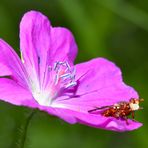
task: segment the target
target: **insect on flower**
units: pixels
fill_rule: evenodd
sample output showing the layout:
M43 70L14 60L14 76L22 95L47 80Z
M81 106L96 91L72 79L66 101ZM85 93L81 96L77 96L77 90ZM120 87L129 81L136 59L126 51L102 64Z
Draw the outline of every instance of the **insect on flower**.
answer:
M87 111L90 113L100 110L103 110L101 114L106 117L113 117L118 119L121 118L125 120L127 124L129 124L127 120L128 120L128 117L131 113L133 121L135 116L134 113L135 111L143 109L143 108L139 106L139 103L145 100L143 99L137 99L133 98L129 100L129 102L124 101L120 102L117 103L109 106L95 107L97 108Z
M98 128L121 132L134 130L142 126L142 123L131 120L128 120L129 124L128 126L124 121L117 119L121 117L124 118L133 111L140 108L138 105L140 101L138 99L136 103L129 102L129 98L139 98L138 93L132 87L127 85L123 82L121 69L112 62L104 58L96 58L83 63L75 64L74 63L78 50L76 42L71 31L63 27L53 27L47 17L40 12L32 10L26 13L25 13L20 22L20 47L21 59L16 53L11 46L7 44L4 40L0 39L0 100L19 106L24 106L41 110L47 112L48 114L56 116L71 124L79 123ZM98 104L101 106L106 106L105 102L112 102L114 105L105 107L98 108L93 111L87 111ZM117 118L105 118L99 114L92 114L90 113L102 109L104 116L114 116ZM123 97L125 102L116 104L113 102L120 102Z

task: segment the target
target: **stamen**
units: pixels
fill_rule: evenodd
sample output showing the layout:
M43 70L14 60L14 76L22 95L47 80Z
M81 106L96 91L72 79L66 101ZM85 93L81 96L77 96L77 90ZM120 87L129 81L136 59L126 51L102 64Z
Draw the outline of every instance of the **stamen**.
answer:
M65 88L69 88L74 86L77 85L77 82L73 81L75 82L72 82L68 84L67 84Z
M71 74L69 73L67 73L62 75L61 74L60 78L67 78L71 77Z
M60 85L61 83L63 87L67 88L75 86L77 83L75 82L75 78L76 70L73 66L72 69L67 61L65 62L55 62L54 64L54 68L53 68L56 74L55 75L55 83L53 84L57 85L60 81Z
M55 76L55 82L54 82L56 86L58 83L59 79L59 75L57 73Z
M52 68L56 71L57 70L58 62L55 62L54 64L54 68Z
M71 77L74 81L75 78L76 72L76 69L74 67L73 70Z
M69 70L70 72L71 68L68 62L67 61L65 62L67 69L68 70Z
M42 105L49 106L51 105L55 98L56 99L58 96L60 92L61 94L63 90L73 87L78 83L75 81L76 69L67 62L58 62L60 61L53 63L53 68L52 66L48 66L47 71L48 69L48 79L44 82L44 86L41 87L43 88L38 87L33 82L32 87L33 95L37 102ZM38 59L38 62L40 62L40 59Z

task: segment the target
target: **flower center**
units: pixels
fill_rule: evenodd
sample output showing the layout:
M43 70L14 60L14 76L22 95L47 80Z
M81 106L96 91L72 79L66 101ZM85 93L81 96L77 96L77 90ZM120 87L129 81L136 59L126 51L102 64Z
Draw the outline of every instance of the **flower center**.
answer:
M33 95L34 97L37 102L41 105L47 106L51 106L53 101L60 95L61 95L64 90L65 92L65 90L75 86L76 84L77 86L77 82L75 81L75 77L76 71L74 67L69 65L70 64L66 61L67 62L55 62L53 66L49 66L48 68L47 77L46 79L38 91L35 89L34 88Z

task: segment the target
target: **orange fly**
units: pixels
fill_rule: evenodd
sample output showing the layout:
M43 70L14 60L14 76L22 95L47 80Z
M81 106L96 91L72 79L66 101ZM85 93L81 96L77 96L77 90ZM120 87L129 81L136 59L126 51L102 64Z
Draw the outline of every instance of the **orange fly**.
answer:
M131 113L133 121L134 119L134 112L137 110L143 109L143 108L139 106L139 103L145 100L143 99L137 99L133 98L129 100L129 102L124 101L120 102L117 103L109 106L95 107L97 108L87 111L90 113L100 110L102 110L102 113L101 114L106 117L113 117L118 119L121 118L125 120L128 125L128 117Z

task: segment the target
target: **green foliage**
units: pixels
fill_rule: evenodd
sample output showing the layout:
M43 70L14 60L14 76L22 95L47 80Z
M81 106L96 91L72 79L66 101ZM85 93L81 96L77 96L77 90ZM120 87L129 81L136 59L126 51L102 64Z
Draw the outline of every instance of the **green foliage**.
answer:
M148 0L129 0L131 1L123 0L64 0L14 0L12 1L7 0L1 1L0 8L0 37L4 39L14 47L18 53L19 49L19 39L18 35L19 31L19 22L24 12L32 9L41 11L49 17L53 26L64 26L70 29L75 36L79 49L79 53L76 62L82 62L96 57L103 56L115 62L122 69L125 82L133 86L146 101L142 104L144 110L136 112L136 119L144 123L144 126L136 131L124 133L116 133L88 127L81 125L70 125L56 118L39 111L34 115L28 127L28 131L25 144L25 148L41 148L39 147L48 148L63 148L72 147L70 148L80 147L84 148L113 147L127 148L129 147L140 148L138 147L144 148L148 146L147 134L148 125L146 115L148 112L148 100L147 102L148 95L147 91L148 87L148 57L147 59L148 51L147 37L148 35ZM22 126L31 109L27 109L22 107L16 107L6 103L0 102L0 115L1 119L0 126L0 148L14 148L19 147L19 138L22 131Z

